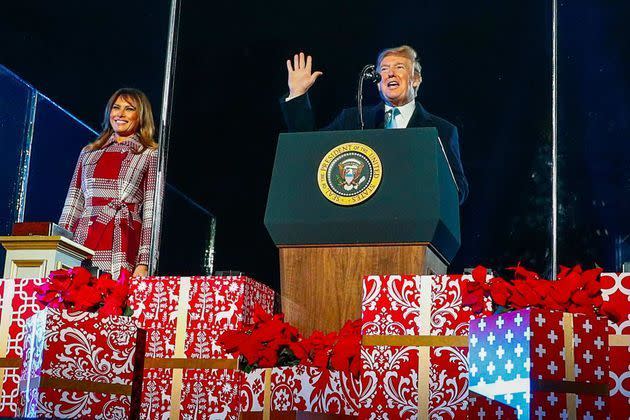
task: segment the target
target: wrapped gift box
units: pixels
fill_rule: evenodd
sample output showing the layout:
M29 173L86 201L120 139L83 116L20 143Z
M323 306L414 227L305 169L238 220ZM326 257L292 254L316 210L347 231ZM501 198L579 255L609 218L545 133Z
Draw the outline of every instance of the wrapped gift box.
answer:
M608 331L606 318L530 308L470 321L470 390L515 408L519 419L547 417L552 418L576 418L606 418L608 414Z
M626 340L623 346L610 346L610 376L609 381L610 409L610 413L618 413L621 418L630 418L630 343Z
M616 301L622 301L626 302L625 308L630 307L630 273L602 273L600 279L602 291L602 297L605 302ZM610 331L611 335L621 335L630 336L630 313L625 313L626 316L617 323L609 321Z
M362 326L363 341L362 352L361 417L382 418L440 418L444 419L465 418L467 414L468 379L467 344L468 323L474 316L471 309L462 306L462 291L469 276L391 276L368 276L363 279ZM491 309L489 299L486 303L485 314Z
M513 420L517 419L516 409L507 405L470 391L468 399L469 403L468 408L468 419L472 420L482 419Z
M35 417L76 418L82 417L119 419L139 417L145 338L144 331L138 328L135 320L129 317L117 316L103 316L97 313L71 312L47 308L28 318L25 329L23 363L20 381L20 395L23 405L22 417Z
M244 380L240 390L242 417L247 418L262 417L262 413L294 413L303 412L354 417L358 416L359 400L359 380L346 373L305 366L295 366L264 369L257 369L244 375Z
M623 418L630 418L630 311L627 311L626 316L616 323L609 319L609 329L611 334L609 338L610 344L610 376L609 386L610 390L610 413L617 413ZM605 302L614 301L624 303L627 309L630 305L630 273L603 273L601 277L602 297Z
M239 410L238 392L242 377L242 372L237 371L237 361L223 351L217 343L218 337L227 329L236 329L251 322L254 304L259 303L266 312L272 312L275 298L273 290L247 277L151 277L131 280L130 305L134 311L134 316L147 333L145 374L141 417L146 419L163 418L237 418Z
M43 308L36 300L36 288L47 280L39 278L35 279L0 279L0 383L1 387L0 396L0 417L15 417L20 413L19 383L21 371L24 330L26 320Z

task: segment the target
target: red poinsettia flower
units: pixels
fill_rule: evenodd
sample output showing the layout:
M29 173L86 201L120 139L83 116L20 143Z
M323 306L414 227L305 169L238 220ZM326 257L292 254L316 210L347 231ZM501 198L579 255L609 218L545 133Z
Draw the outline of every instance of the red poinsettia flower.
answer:
M129 281L131 274L126 269L122 269L118 279L115 283L108 274L100 276L97 282L97 288L100 283L102 287L100 289L105 296L103 307L98 312L107 315L122 315L125 309L128 305L129 289Z
M536 273L525 268L519 264L517 266L508 268L514 272L514 280L507 281L502 278L494 278L486 283L493 303L504 308L518 309L528 307L536 307L557 310L590 314L596 313L604 304L601 294L600 276L603 269L599 268L584 270L579 264L571 268L562 265L556 281L545 280ZM464 304L475 308L480 306L479 301L485 293L484 286L478 279L484 273L479 267L475 280L467 285L464 295Z
M591 302L594 308L595 308L598 310L600 309L603 303L604 302L601 293L596 296L591 298Z
M571 297L571 301L576 305L581 306L585 306L589 305L592 301L587 292L583 290L577 290Z
M97 289L99 284L101 285L101 292L105 297L102 308L98 312L107 315L121 315L125 313L125 309L128 308L129 288L129 281L131 277L131 273L127 270L123 268L120 273L119 277L114 283L109 274L101 275L97 281Z
M593 269L587 270L582 273L582 277L584 280L584 289L590 297L593 297L601 294L601 284L599 280L600 276L603 271L603 268L597 268Z
M333 345L337 339L338 335L334 332L327 334L317 330L312 333L310 337L304 340L306 348L309 350L309 356L307 362L308 365L325 369L329 367L329 361Z
M255 328L252 333L252 338L253 338L261 342L270 342L282 334L284 327L283 322L273 319L267 321L262 323Z
M96 282L96 286L99 291L104 294L108 294L111 293L118 283L117 281L113 280L111 274L107 273L100 275Z
M560 303L564 305L562 310L574 313L595 314L595 310L599 310L602 303L600 277L602 269L598 268L587 270L583 270L581 266L577 265L569 270L566 269L562 270L562 276L559 280L552 282L553 286L552 296Z
M540 279L540 277L536 272L528 270L521 266L519 261L519 263L514 267L509 267L506 269L514 271L515 279L515 280L519 279L526 280L536 280Z
M497 304L501 306L506 306L513 293L513 286L502 278L501 277L497 277L490 280L490 294L493 300Z
M555 300L554 299L554 298L548 295L545 299L544 302L544 308L551 310L553 310L564 311L566 305L561 304Z
M227 331L220 336L219 343L228 353L241 355L243 360L241 367L245 372L257 367L289 366L300 363L324 369L335 369L347 371L356 375L360 371L361 365L360 355L361 325L361 320L347 322L338 333L325 334L320 331L314 331L309 338L303 338L293 326L285 322L282 314L270 315L257 306L254 312L254 323L235 331Z
M518 288L514 287L512 295L511 295L509 300L507 306L515 309L519 309L526 308L528 305L528 301Z
M527 303L526 306L531 307L540 307L542 303L542 296L537 293L534 285L536 280L523 280L519 281L515 281L514 286L521 295L523 296Z
M79 311L88 311L93 309L102 302L102 296L95 286L85 286L71 289L66 300L69 302L73 302L73 309Z
M601 313L617 324L630 319L630 302L626 296L621 293L614 293L608 297L608 300L602 302L600 310Z
M250 365L255 365L261 357L261 353L264 349L264 344L252 338L250 334L242 338L242 341L238 347L238 350L243 356Z
M218 343L226 352L231 353L235 353L239 351L239 348L244 339L244 336L246 336L248 331L244 332L240 330L229 330L220 335L218 339Z
M355 369L360 368L360 363L352 363L360 359L361 341L361 336L352 337L354 336L348 336L338 340L331 352L330 364L333 369L353 373L356 377L360 372L352 370Z
M110 274L104 274L98 279L92 277L90 272L81 266L67 270L57 270L50 273L49 282L41 286L38 290L38 298L40 302L47 306L80 311L97 311L100 307L100 312L107 315L121 315L127 306L129 274L127 270L122 270L118 281L113 281Z
M58 308L64 308L66 304L64 300L72 285L72 278L67 270L55 270L50 273L49 278L49 282L39 286L36 290L37 294L37 298L43 305Z
M278 362L279 357L278 353L279 347L271 345L260 350L259 354L259 358L255 362L259 367L264 368L274 367Z
M334 370L348 371L352 360L359 350L354 348L357 343L351 337L347 337L338 340L332 348L331 353L330 364ZM358 346L360 350L360 341L359 339Z
M273 316L269 314L264 310L260 304L256 303L254 306L253 315L253 320L254 324L259 324L270 320L274 317ZM282 321L283 319L283 315L281 319Z
M482 286L486 285L487 270L488 269L483 266L479 265L473 269L471 273L474 282L479 284Z
M565 277L571 270L571 269L572 268L561 265L559 266L560 270L556 278L559 280Z
M308 355L308 350L305 345L303 341L292 341L287 344L288 347L296 358L301 361L307 359Z
M362 323L360 319L359 320L347 321L339 332L337 340L332 347L330 357L330 367L335 370L339 370L353 373L358 375L360 367L360 362L358 362L360 358L361 340L361 329Z
M339 332L339 337L345 337L349 336L351 337L360 338L362 325L363 324L361 318L356 320L348 320L344 325Z
M462 299L463 305L471 307L474 313L478 313L482 312L485 306L484 299L490 292L489 286L486 280L487 274L487 269L482 266L477 266L472 271L472 280L465 283L465 287L462 292Z
M569 288L565 288L560 284L556 284L550 291L550 297L561 305L567 305L570 299L571 295L571 291Z
M557 290L561 289L564 293L569 295L569 297L578 290L580 290L583 286L584 281L582 279L581 273L582 271L580 266L575 266L563 277L555 281L554 288Z
M72 279L72 287L79 288L91 284L93 279L92 275L89 270L82 267L75 267L68 270L69 274Z

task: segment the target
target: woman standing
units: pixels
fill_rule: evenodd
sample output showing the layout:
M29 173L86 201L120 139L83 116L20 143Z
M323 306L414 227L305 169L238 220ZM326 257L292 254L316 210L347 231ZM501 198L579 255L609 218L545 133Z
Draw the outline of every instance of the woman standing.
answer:
M154 139L155 129L151 106L145 94L139 90L125 88L117 91L111 96L106 107L102 132L95 141L83 148L80 154L63 209L59 224L74 233L74 240L95 251L92 262L101 269L111 273L116 278L123 267L137 276L147 276L148 271L154 198L156 191L157 157L157 144Z

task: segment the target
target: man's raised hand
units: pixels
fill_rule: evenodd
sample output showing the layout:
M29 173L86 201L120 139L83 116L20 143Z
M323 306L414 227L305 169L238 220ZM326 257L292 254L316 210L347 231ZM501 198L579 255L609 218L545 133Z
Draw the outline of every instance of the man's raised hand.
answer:
M288 79L289 95L286 100L305 94L315 82L317 78L323 74L321 71L312 72L312 56L306 56L302 51L298 54L295 53L292 64L291 60L287 60Z

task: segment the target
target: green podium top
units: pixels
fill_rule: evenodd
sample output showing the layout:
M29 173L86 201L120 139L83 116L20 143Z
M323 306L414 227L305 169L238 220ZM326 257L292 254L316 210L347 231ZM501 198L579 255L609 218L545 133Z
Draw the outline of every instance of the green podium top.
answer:
M323 245L429 243L434 250L448 262L454 257L460 245L459 206L456 186L435 128L413 128L409 129L283 133L279 137L264 222L276 246ZM338 148L341 144L358 143L367 147L352 147ZM375 160L366 151L370 149L379 157ZM344 201L351 205L340 205ZM362 199L358 204L351 204Z

